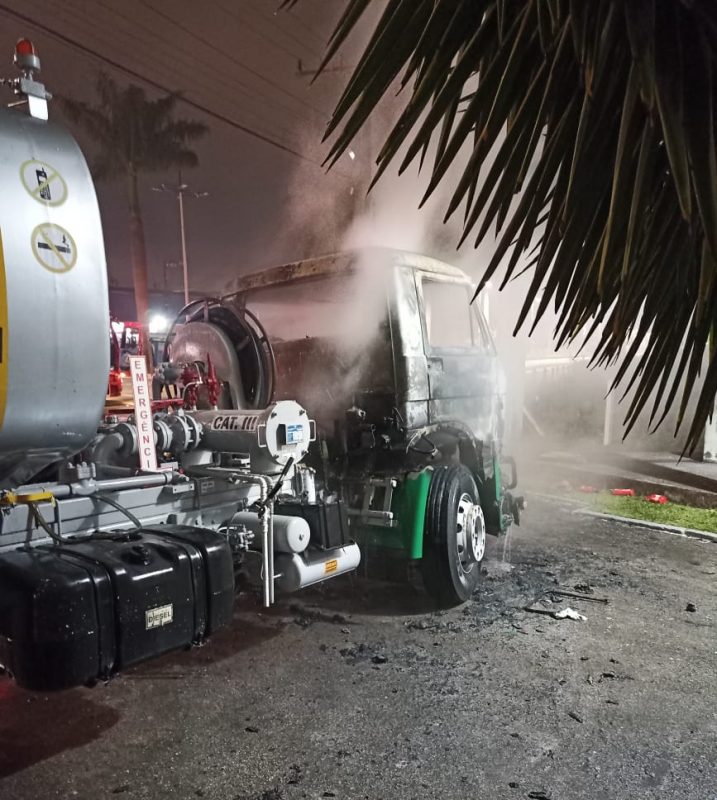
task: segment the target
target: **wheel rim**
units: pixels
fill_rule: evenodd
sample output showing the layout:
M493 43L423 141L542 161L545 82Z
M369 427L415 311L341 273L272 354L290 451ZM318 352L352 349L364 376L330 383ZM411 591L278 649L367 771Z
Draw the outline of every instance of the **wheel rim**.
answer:
M475 503L467 493L463 493L457 505L456 516L456 544L459 563L463 572L468 573L476 564L482 560L485 550L485 524L482 509L479 503Z

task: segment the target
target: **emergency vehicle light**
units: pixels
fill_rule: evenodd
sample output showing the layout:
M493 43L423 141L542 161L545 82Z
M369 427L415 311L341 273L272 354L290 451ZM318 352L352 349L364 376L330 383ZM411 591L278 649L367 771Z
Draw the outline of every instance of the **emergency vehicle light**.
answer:
M17 41L15 48L15 52L17 57L30 55L34 56L36 53L33 43L29 39L25 38L22 38Z

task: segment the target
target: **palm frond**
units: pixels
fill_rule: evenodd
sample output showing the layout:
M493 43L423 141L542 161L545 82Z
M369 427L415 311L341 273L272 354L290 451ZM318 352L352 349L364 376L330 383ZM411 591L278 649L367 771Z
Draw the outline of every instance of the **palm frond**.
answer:
M464 238L474 235L476 245L496 230L498 242L479 289L503 266L507 282L528 260L534 277L517 321L521 326L542 290L538 318L552 307L557 314L556 342L562 344L587 331L596 339L593 364L619 363L618 380L633 391L625 420L628 431L649 402L658 425L680 394L678 426L682 422L711 338L717 331L717 164L715 61L717 57L717 4L707 0L389 0L326 128L332 142L326 161L331 164L343 154L385 94L401 86L407 94L404 110L377 155L377 178L401 151L401 171L434 144L427 196L446 184L457 165L461 172L446 209L448 216L464 205ZM687 446L695 446L713 406L717 389L717 351L712 351L688 430ZM369 6L369 0L350 0L333 35L325 63L338 51ZM467 147L471 157L459 162Z
M67 97L61 98L61 104L70 119L84 129L89 134L97 148L92 171L98 179L112 179L128 172L153 172L174 168L193 167L198 164L198 156L188 146L207 134L209 128L201 121L177 118L173 115L182 93L176 92L154 99L149 98L142 87L132 84L122 88L106 73L101 72L97 77L96 88L99 101L96 106Z

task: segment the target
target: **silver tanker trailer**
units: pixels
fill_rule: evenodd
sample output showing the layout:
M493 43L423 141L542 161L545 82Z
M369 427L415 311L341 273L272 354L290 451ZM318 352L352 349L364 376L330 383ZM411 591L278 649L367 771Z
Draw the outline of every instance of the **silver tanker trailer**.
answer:
M344 507L329 496L318 499L312 471L302 465L316 428L305 409L290 399L272 403L270 354L258 324L251 317L210 310L224 319L226 335L210 324L189 326L177 342L170 372L182 359L189 409L177 400L152 416L150 398L141 396L134 414L122 420L103 415L109 368L107 276L101 223L94 187L85 159L68 131L47 119L48 94L37 78L40 64L31 42L19 40L14 58L21 76L9 82L17 99L0 113L0 411L0 665L27 689L49 690L96 682L144 659L201 641L231 620L237 575L254 574L261 583L265 606L273 603L275 589L293 591L357 568L360 548L349 540ZM201 408L208 375L185 380L195 361L212 351L222 372L233 368L233 393ZM159 461L151 470L137 468L151 439ZM278 500L287 511L275 513Z

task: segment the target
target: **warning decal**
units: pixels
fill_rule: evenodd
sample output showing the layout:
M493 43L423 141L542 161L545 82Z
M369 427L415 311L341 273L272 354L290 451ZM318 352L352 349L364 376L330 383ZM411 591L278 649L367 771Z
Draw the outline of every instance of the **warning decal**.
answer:
M52 272L59 273L67 272L74 267L77 257L77 249L73 238L67 230L60 226L53 223L42 223L33 230L31 237L32 250L38 262L46 269Z
M135 415L138 437L138 445L141 470L146 471L157 471L157 461L150 396L151 384L148 378L146 360L144 356L129 356L134 399Z
M2 237L2 233L0 230L0 428L2 428L6 407L8 380L8 337L7 333L8 319L8 308L6 286L6 279Z
M65 180L57 170L45 162L33 159L26 161L21 165L20 174L22 184L31 197L44 205L53 206L59 206L67 200L68 190Z

